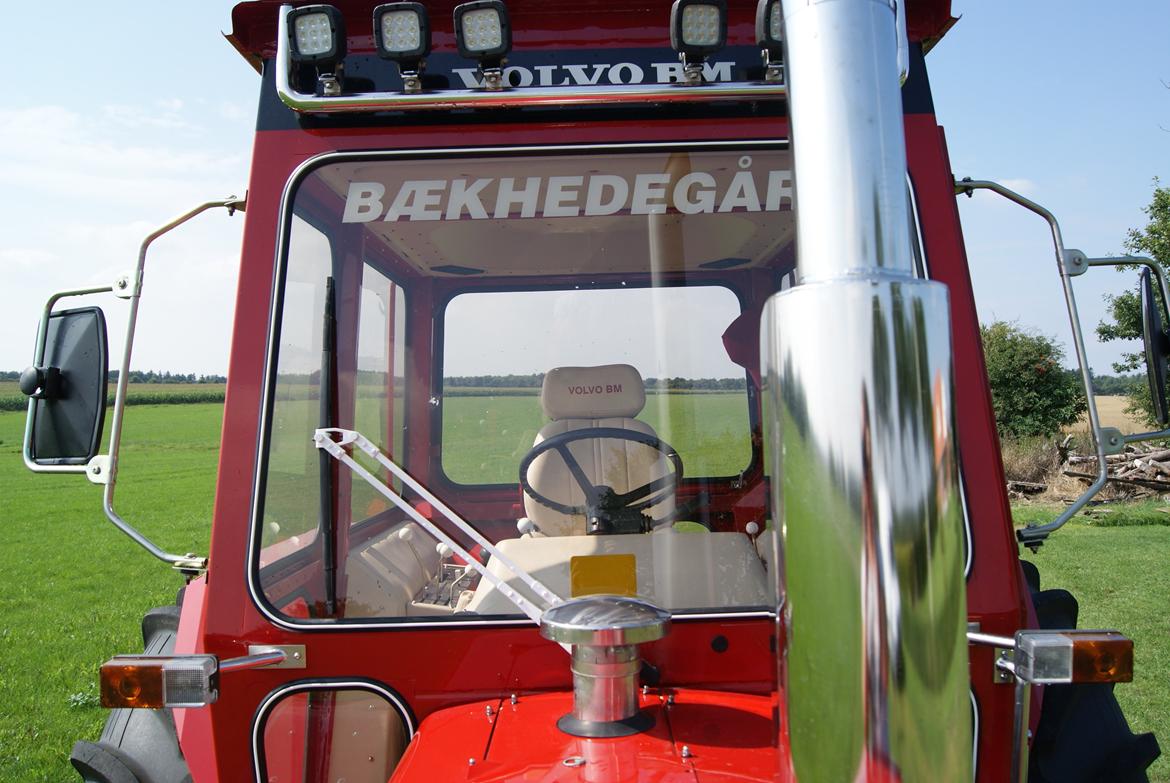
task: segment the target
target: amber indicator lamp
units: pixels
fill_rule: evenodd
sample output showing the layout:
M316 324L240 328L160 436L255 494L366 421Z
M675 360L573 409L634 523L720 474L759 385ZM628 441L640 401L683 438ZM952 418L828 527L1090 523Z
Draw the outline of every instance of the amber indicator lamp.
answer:
M1088 631L1074 637L1072 652L1072 682L1131 682L1133 677L1133 641L1119 633L1111 631Z
M100 670L101 704L103 708L150 708L157 709L165 706L162 670L157 666L120 663L115 659L104 663Z
M115 656L101 666L100 673L100 691L101 705L105 708L139 708L160 709L166 707L198 707L214 702L217 696L218 664L215 656L203 655L177 656L127 656Z

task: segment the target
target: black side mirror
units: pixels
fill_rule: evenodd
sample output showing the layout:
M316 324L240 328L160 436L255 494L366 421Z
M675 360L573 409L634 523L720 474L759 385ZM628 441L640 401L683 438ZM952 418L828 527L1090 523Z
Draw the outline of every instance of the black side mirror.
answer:
M1167 368L1167 358L1170 353L1170 339L1163 326L1161 312L1155 293L1151 272L1148 268L1143 270L1140 280L1140 292L1143 338L1148 380L1155 414L1160 424L1164 427L1170 422L1170 413L1168 409L1166 388Z
M96 306L50 313L44 328L44 344L34 366L27 368L20 376L20 390L31 398L24 453L37 465L75 465L88 463L98 452L101 442L106 406L108 376L106 324L102 310Z

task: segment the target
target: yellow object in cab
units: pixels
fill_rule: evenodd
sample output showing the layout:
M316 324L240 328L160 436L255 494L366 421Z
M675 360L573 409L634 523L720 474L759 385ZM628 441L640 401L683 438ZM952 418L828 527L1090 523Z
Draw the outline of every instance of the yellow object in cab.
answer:
M636 566L636 557L632 554L607 554L605 555L575 556L570 558L570 587L571 597L602 594L635 597L637 593Z

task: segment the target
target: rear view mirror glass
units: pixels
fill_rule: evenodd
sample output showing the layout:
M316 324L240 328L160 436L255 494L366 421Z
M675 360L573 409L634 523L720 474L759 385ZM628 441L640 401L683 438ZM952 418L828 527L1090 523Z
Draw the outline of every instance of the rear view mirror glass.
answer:
M44 346L34 365L23 372L20 379L20 390L31 398L25 450L32 462L41 465L68 465L85 464L96 455L100 447L105 414L108 378L106 325L103 312L97 306L50 313L46 324Z
M1170 420L1170 412L1167 405L1166 383L1167 371L1167 357L1170 352L1170 337L1166 333L1161 314L1160 304L1156 296L1150 269L1142 271L1140 282L1140 293L1144 349L1152 401L1157 420L1164 428Z

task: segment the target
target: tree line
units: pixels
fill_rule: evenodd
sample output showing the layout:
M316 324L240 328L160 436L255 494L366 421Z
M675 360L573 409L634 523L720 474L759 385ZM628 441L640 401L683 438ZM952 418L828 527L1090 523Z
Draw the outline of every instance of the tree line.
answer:
M521 375L481 375L444 377L444 388L540 388L543 383L544 373ZM663 378L644 378L644 384L647 390L661 390L739 391L746 389L746 381L744 377L734 378L685 378L681 377Z
M128 383L181 384L226 384L226 376L215 374L175 373L167 371L160 372L152 370L148 371L133 370L129 372ZM19 380L21 371L0 371L0 380L11 381ZM109 382L117 382L119 375L119 370L110 370L108 376Z

